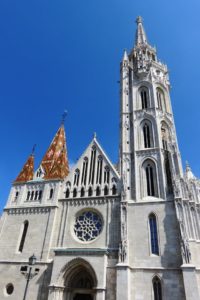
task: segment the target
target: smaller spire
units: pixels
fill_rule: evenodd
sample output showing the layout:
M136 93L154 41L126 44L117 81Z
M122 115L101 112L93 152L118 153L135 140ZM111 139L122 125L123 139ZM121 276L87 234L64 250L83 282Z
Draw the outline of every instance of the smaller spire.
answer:
M195 177L189 164L187 160L186 163L186 172L185 170L186 174L185 172L187 179L194 179Z
M143 20L141 16L138 16L136 20L137 26L136 35L135 42L136 46L139 46L144 44L148 44L146 35L143 25Z
M61 125L53 139L47 151L44 156L40 165L41 165L44 171L45 175L44 174L44 179L48 179L59 178L61 179L65 177L69 174L69 166L67 154L66 141L64 125L62 123Z
M97 137L97 135L95 131L93 134L93 139L96 139Z
M14 182L15 183L20 183L29 181L33 179L34 171L34 158L33 151L30 156L28 158L21 171Z
M128 55L126 49L124 49L123 61L128 61Z

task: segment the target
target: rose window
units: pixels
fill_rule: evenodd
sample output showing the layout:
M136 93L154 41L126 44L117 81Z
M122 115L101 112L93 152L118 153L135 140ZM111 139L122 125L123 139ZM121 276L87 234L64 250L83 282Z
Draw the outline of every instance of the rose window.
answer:
M74 231L77 237L82 241L89 241L93 240L101 233L102 227L102 218L96 213L92 211L86 211L84 212L78 216L77 216L74 227Z

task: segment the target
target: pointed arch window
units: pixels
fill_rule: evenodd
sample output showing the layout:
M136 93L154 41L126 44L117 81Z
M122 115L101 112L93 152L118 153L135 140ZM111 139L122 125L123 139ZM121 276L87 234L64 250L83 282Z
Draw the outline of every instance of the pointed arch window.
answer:
M34 200L37 200L38 198L38 191L36 191L35 194Z
M92 196L93 194L93 192L92 187L89 187L88 192L88 196Z
M88 165L88 158L86 157L84 157L82 171L81 184L87 185L86 184L87 177Z
M85 195L85 190L83 186L81 189L81 197L84 197Z
M106 166L104 170L104 183L110 184L109 183L110 179L110 170L108 166Z
M191 235L193 235L192 238L197 239L198 239L198 228L196 216L196 212L194 208L192 206L191 210L191 214L192 226L193 231L192 229L193 234Z
M80 173L79 169L76 169L74 175L74 185L78 186L79 182Z
M99 185L96 189L96 196L100 196L101 192Z
M38 200L41 200L42 198L42 190L40 190L39 193Z
M49 195L49 199L52 199L54 191L53 187L52 189L51 187Z
M77 197L77 189L75 187L73 191L73 196L74 198Z
M144 148L151 148L153 146L152 143L152 134L151 125L149 123L145 122L143 126L143 136L144 144Z
M30 223L26 220L27 221L24 221L22 234L20 242L18 251L21 252L23 251L25 241L26 237L29 224Z
M157 88L156 93L157 95L157 99L158 107L162 112L166 112L167 111L166 106L166 102L164 93L162 89L161 88Z
M154 214L150 214L149 219L149 225L150 235L151 251L152 254L159 255L158 237L157 227L157 223L156 216Z
M149 103L148 90L146 87L141 87L139 91L140 99L140 103L142 104L138 105L143 109L147 109L149 107Z
M104 188L104 194L105 196L108 195L109 192L107 184Z
M144 187L146 187L145 194L145 196L149 196L158 197L158 192L157 179L156 166L154 162L152 160L148 159L143 163L144 179Z
M101 184L102 180L102 169L103 159L101 155L98 156L97 171L96 182L97 184Z
M89 185L90 183L93 184L94 182L94 175L95 171L96 157L96 148L94 145L91 150L91 157L90 164L89 179Z
M30 199L30 195L31 195L30 191L27 192L27 196L26 200L29 201Z
M32 191L31 194L30 200L32 201L34 198L34 191Z
M70 194L70 192L69 188L67 188L65 194L65 198L69 198Z
M117 194L117 190L116 185L113 185L112 188L112 195L116 195Z
M159 276L155 276L153 279L153 283L152 281L153 287L153 300L160 300L164 299L162 297L162 289L161 280L157 277Z

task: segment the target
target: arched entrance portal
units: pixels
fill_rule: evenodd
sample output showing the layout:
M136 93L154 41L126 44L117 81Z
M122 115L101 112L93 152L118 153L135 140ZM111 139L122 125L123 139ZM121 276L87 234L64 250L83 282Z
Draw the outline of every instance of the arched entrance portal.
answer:
M66 291L65 295L64 300L95 300L96 296L96 287L97 285L95 273L88 263L81 261L80 260L78 264L77 262L69 268L65 275L65 283Z

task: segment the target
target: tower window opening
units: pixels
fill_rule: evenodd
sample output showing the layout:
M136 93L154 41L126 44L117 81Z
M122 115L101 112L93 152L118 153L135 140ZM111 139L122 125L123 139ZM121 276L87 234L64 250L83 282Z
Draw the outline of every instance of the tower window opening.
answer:
M35 194L34 200L36 201L38 197L38 191L36 191Z
M157 97L158 107L162 112L166 112L166 103L164 93L160 88L157 88Z
M17 201L19 195L19 191L16 191L14 199L14 201Z
M38 200L41 200L42 198L42 190L40 190L39 193Z
M51 187L49 195L49 199L52 199L54 191L53 187L52 189Z
M34 191L31 192L31 196L30 200L32 201L34 198Z
M162 288L160 279L156 276L157 277L154 277L152 284L153 282L153 296L154 296L153 300L162 300Z
M31 195L30 191L27 192L27 196L26 200L29 201L30 197L30 193Z
M23 230L20 243L18 251L21 252L23 251L25 241L27 233L29 222L27 221L25 221L23 225Z
M144 147L146 148L150 148L151 146L151 141L150 128L148 124L146 122L143 127L143 131L144 143Z
M147 187L147 192L148 196L153 196L155 195L154 184L153 173L153 169L151 165L147 165L146 169L146 173Z
M170 154L168 151L166 151L165 156L164 163L166 178L167 185L167 189L169 193L173 193L172 175L171 172L170 162L169 158Z
M157 255L159 255L158 238L157 229L157 225L156 216L153 214L152 213L149 217L149 223L150 235L151 249L151 253Z
M148 89L146 87L142 87L141 89L140 87L139 93L140 97L140 101L139 106L140 107L143 109L147 109L149 105L148 104L149 100L148 93Z
M152 196L157 197L158 195L157 174L156 176L156 166L154 162L152 160L148 159L143 163L144 180L145 180L144 186L146 186L146 196Z

